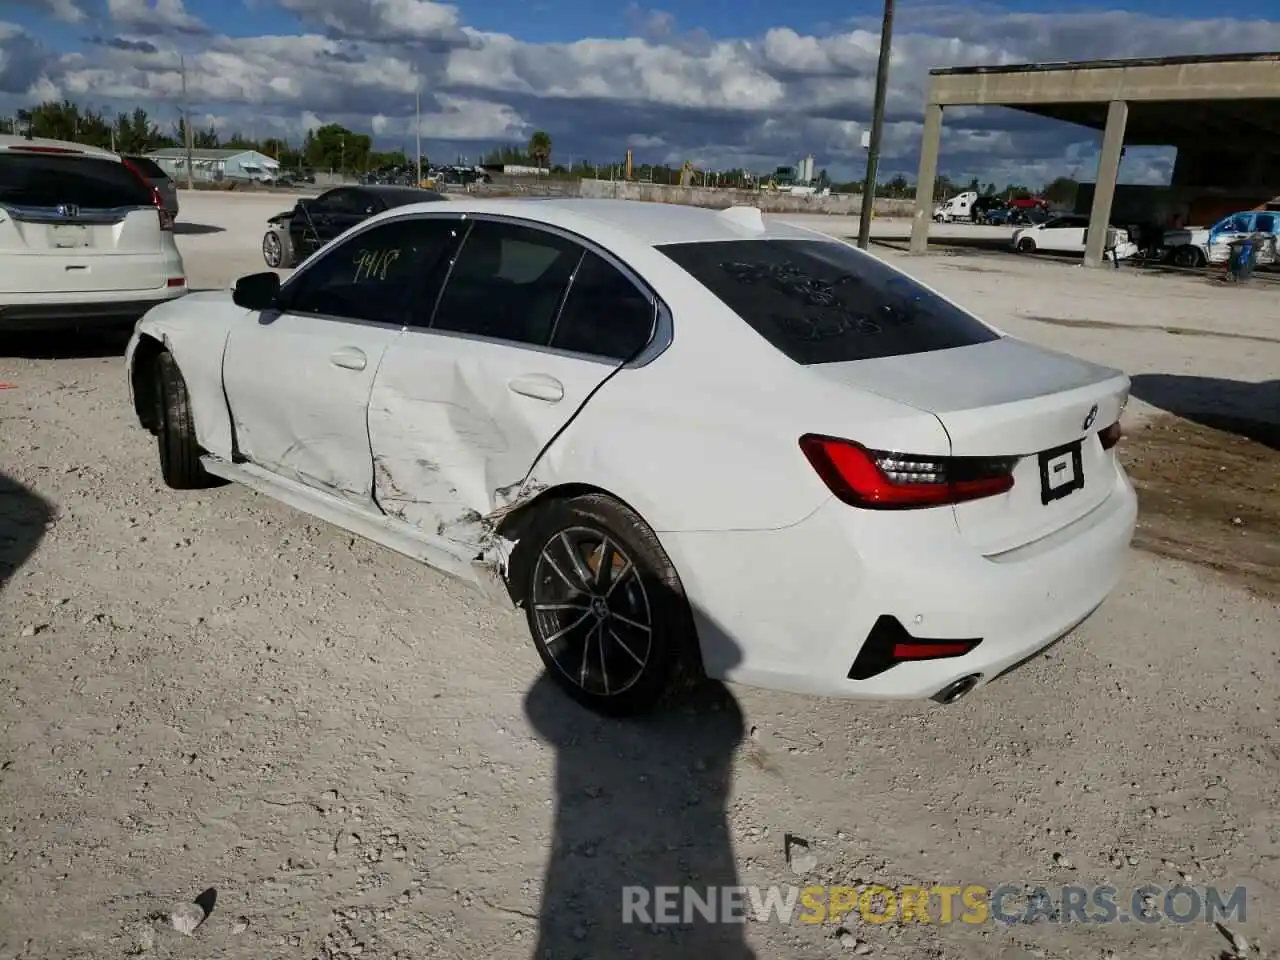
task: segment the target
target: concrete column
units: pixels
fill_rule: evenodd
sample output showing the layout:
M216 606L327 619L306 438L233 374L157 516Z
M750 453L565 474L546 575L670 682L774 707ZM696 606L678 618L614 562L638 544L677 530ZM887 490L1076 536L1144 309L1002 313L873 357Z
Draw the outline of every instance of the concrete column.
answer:
M934 206L933 197L937 174L943 114L942 106L932 103L925 105L923 132L921 144L916 198L909 249L912 254L922 254L927 252L928 234Z
M1112 101L1109 105L1090 217L1084 262L1086 267L1096 267L1102 265L1113 200L1123 147L1129 105L1124 101Z

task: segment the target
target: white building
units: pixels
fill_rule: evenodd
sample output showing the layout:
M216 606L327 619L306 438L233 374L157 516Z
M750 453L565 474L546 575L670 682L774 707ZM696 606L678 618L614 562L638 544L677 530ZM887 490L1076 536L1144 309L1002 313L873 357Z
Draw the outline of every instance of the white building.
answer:
M278 161L255 150L232 149L195 149L191 150L192 178L200 180L258 180L278 177L280 166ZM183 180L187 177L186 162L187 152L183 147L161 149L147 155L175 180Z

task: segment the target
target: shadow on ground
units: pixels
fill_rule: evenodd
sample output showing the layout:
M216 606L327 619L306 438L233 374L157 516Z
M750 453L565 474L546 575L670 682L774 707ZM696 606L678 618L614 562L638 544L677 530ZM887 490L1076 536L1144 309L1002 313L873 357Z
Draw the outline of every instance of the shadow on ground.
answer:
M1132 395L1162 410L1206 427L1231 433L1267 446L1274 450L1280 450L1280 380L1252 383L1217 378L1169 374L1137 374L1132 377Z
M52 329L46 332L16 332L0 334L0 357L31 359L66 359L123 357L134 326L130 324Z
M572 702L545 673L526 696L525 710L538 735L556 748L556 805L553 838L544 883L536 957L551 956L563 960L579 957L692 958L699 960L752 960L742 923L709 922L696 912L686 919L681 898L668 902L683 923L657 923L662 917L655 887L690 887L700 892L736 887L739 883L726 811L734 754L744 735L742 713L735 699L722 685L710 684L683 702L644 720L625 722L600 718ZM628 895L644 909L623 917Z
M183 222L179 221L174 224L174 231L176 235L204 235L225 232L225 228L220 226Z
M33 491L5 474L0 473L0 592L4 589L10 579L32 555L42 539L53 514L52 506Z

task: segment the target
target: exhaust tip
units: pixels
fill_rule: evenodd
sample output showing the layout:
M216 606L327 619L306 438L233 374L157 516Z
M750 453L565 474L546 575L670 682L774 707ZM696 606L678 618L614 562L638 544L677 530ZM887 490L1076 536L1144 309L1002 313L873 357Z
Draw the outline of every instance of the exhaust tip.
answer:
M952 682L930 698L934 701L943 705L955 703L974 689L981 678L981 674L974 674Z

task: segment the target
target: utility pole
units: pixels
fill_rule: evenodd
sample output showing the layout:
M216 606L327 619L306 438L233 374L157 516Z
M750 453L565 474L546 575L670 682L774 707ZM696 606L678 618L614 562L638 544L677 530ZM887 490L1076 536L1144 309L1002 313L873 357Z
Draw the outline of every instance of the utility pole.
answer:
M884 123L885 105L888 79L895 0L884 0L884 7L870 141L860 214L859 230L857 246L865 250L868 246L877 180L879 156Z
M421 78L418 76L416 84L415 130L417 155L416 162L417 179L415 185L420 187L423 179L422 168L421 125L421 104L420 100L421 86Z
M193 176L193 134L189 112L187 86L187 77L185 65L185 57L181 56L180 61L182 88L182 110L186 159L187 185L188 190L194 189Z

